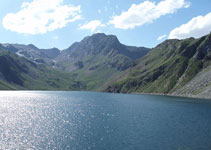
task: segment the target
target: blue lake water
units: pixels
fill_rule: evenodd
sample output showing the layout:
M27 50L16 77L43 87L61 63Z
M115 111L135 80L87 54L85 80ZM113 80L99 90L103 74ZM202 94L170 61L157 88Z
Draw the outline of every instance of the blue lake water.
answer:
M142 95L113 94L88 92L38 92L27 91L23 92L19 91L0 91L0 149L51 149L90 150L207 150L211 149L211 101L162 96Z

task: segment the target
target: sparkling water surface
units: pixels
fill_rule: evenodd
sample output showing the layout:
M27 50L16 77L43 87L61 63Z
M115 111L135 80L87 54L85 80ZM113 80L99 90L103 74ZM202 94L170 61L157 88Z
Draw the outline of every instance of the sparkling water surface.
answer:
M172 150L211 150L211 101L203 100L162 96L142 95L115 94L88 92L57 92L35 91L0 91L0 149L56 149L61 150L65 149L76 150Z

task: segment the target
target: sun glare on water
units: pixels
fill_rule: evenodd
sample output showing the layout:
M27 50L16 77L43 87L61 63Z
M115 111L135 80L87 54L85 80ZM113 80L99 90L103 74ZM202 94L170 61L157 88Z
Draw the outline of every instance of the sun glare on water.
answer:
M26 97L30 98L31 97L36 97L34 96L38 97L44 95L38 92L26 91L0 91L0 98L9 97L16 97L17 98Z

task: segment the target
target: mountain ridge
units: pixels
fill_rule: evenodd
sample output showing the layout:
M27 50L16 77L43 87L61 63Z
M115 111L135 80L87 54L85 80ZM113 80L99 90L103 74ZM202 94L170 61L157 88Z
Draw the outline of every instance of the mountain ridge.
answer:
M45 65L35 63L23 57L20 57L17 55L8 51L1 51L0 54L0 89L3 90L80 90L80 87L84 86L83 85L83 83L75 78L73 74L69 73L65 73L58 70L56 70Z
M203 98L211 98L210 92L211 90L211 80L209 76L211 76L210 68L211 64L211 33L198 39L193 38L189 38L181 40L175 39L169 39L164 41L151 49L143 47L128 46L120 43L118 39L115 35L108 35L101 33L86 37L79 42L76 42L66 49L62 50L62 51L56 48L48 49L40 49L32 44L27 45L19 44L0 44L0 53L8 52L14 54L12 59L22 57L33 64L39 66L35 70L41 74L46 74L43 81L49 85L44 89L73 89L82 90L101 91L121 93L152 93ZM4 71L0 70L0 89L7 89L26 89L29 87L24 87L24 84L14 83L5 78ZM16 73L22 72L20 80L24 82L26 76L31 79L29 83L33 81L33 72L25 72L9 61L10 59L6 57L6 55L10 56L12 54L5 54L0 61L2 64L7 58L10 65L18 72ZM62 82L58 82L55 76L53 77L55 80L48 82L52 77L53 72L67 75L60 75L63 77ZM70 83L69 88L62 88L62 84L66 82ZM43 67L47 69L38 70ZM27 70L34 67L30 66ZM19 81L14 78L16 83ZM29 88L33 90L37 88ZM21 77L23 73L25 76Z
M74 43L68 48L62 51L60 55L56 59L55 67L62 70L76 73L80 78L84 79L84 82L87 82L87 90L97 90L101 88L107 84L110 80L116 76L121 72L125 70L133 65L135 60L140 58L146 54L150 49L142 47L136 47L128 46L121 44L116 36L112 35L107 35L103 33L98 33L91 36L86 37L79 42Z
M91 36L86 37L79 42L74 43L69 47L62 51L56 48L46 49L38 49L35 45L31 44L26 45L22 44L1 44L0 49L3 49L28 60L38 65L45 65L49 68L53 68L60 71L69 73L74 74L75 79L83 80L82 82L88 86L83 86L85 90L95 90L106 85L110 81L110 77L118 76L118 74L129 67L133 65L134 60L139 58L146 54L150 49L142 47L141 48L137 47L128 46L121 44L116 36L112 35L107 35L102 33L98 33ZM69 56L71 58L69 61Z
M182 40L173 39L164 41L156 47L154 48L145 56L139 61L137 63L134 67L130 68L130 71L124 75L122 79L112 85L109 86L105 91L111 92L130 93L134 92L139 93L157 93L172 94L176 91L184 86L194 78L198 73L207 68L210 64L211 56L210 58L211 50L211 33L198 39L190 38Z

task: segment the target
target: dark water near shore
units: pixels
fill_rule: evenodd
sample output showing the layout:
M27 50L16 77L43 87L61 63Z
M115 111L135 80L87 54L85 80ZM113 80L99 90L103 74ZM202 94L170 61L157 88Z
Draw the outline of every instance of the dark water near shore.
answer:
M207 150L211 149L211 101L162 96L144 95L110 94L104 93L82 92L21 92L17 91L13 92L4 92L3 90L0 94L0 149L47 149L96 150L186 150Z

